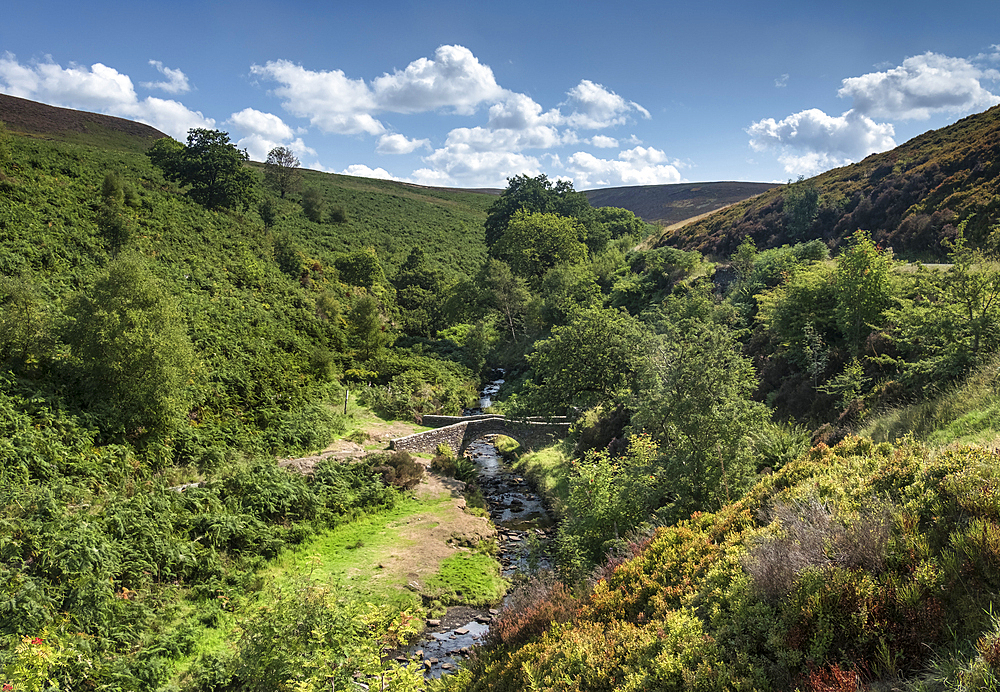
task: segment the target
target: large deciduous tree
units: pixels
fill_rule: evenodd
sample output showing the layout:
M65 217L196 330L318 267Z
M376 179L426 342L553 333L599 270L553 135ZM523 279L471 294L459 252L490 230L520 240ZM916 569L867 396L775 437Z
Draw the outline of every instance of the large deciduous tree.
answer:
M589 219L592 211L589 201L583 193L575 191L569 181L559 181L554 184L544 174L536 177L520 175L508 179L508 187L490 207L485 223L487 247L491 247L498 242L514 216L520 211L555 214L584 220Z
M536 342L534 353L528 356L534 375L534 384L527 386L524 400L525 408L541 413L561 414L574 407L586 408L602 404L612 404L627 401L636 390L642 378L649 334L642 324L622 310L598 307L590 307L576 312L568 324L554 327L550 338Z
M494 256L507 262L515 273L537 287L546 273L558 264L584 261L587 255L587 247L580 241L581 229L575 219L554 214L536 213L520 210L514 214L493 251Z
M281 146L273 148L269 153L265 165L265 182L284 199L289 192L294 192L301 182L300 161L289 148Z
M254 198L256 181L254 173L244 165L249 156L230 142L228 133L216 130L194 128L189 131L186 147L166 138L157 141L148 153L152 162L163 170L166 178L184 185L190 185L189 196L200 204L210 209L224 208L237 209L250 205Z
M871 331L883 323L883 315L892 302L893 292L890 276L892 260L890 255L877 247L867 232L858 230L854 235L849 247L838 258L835 280L836 304L835 313L838 324L853 354L858 355Z

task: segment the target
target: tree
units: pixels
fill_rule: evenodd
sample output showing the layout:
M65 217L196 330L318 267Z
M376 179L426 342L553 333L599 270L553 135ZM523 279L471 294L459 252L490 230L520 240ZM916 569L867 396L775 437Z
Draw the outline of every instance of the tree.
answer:
M269 153L265 165L265 182L284 199L287 193L295 191L301 182L300 161L288 147L275 147Z
M376 359L389 339L381 314L378 301L370 295L362 294L355 298L350 311L346 317L349 343L360 361L371 361Z
M124 203L124 188L120 177L114 171L108 171L102 184L101 202L98 209L97 220L98 229L107 241L112 256L116 257L122 249L126 247L133 235L133 221L126 209Z
M224 208L237 209L249 206L254 199L256 180L253 172L244 165L249 158L246 152L238 149L230 142L228 133L216 130L194 128L189 131L186 147L169 140L159 139L147 154L152 162L163 170L166 178L184 185L190 185L189 196L200 204L210 209Z
M783 214L787 233L790 239L800 239L808 233L817 215L819 203L819 189L810 182L804 182L801 176L794 184L790 181L783 194Z
M531 296L526 283L522 278L516 277L505 262L489 258L477 276L476 284L482 289L485 304L498 312L506 329L510 331L513 343L518 341L518 331L523 331L524 319Z
M648 342L649 377L641 390L638 409L632 420L633 424L652 434L663 453L680 517L694 510L714 509L739 497L748 486L755 471L750 453L750 434L767 419L767 407L750 399L758 383L753 368L741 352L734 335L724 325L703 321L686 320L682 323L664 326L665 330Z
M589 201L583 193L575 191L569 181L558 181L554 186L544 174L533 178L526 175L519 175L508 179L508 187L490 207L485 223L487 247L492 248L500 239L515 214L520 211L540 213L548 213L585 220L590 220L592 211Z
M196 369L196 360L184 321L176 302L150 273L141 256L124 252L108 268L89 291L76 295L66 311L72 321L66 331L66 340L86 371L84 399L104 416L110 432L131 435L160 436L168 433L184 422L191 400L189 383Z
M514 215L493 250L494 256L507 262L515 273L537 287L545 273L558 264L582 262L587 256L587 248L579 239L582 230L574 219L554 214L529 212L520 209Z
M838 259L835 280L836 303L835 312L837 322L853 355L858 355L872 329L882 324L884 314L891 304L893 291L890 279L892 257L876 246L867 232L859 230L854 235L847 250L842 253Z
M638 388L644 371L645 347L649 334L643 325L624 311L596 306L577 311L567 325L554 327L550 338L536 342L534 352L527 357L533 372L533 382L525 389L524 408L543 413L560 414L573 407L586 408L601 404L610 404L628 400Z
M315 223L322 223L325 206L325 201L320 191L316 188L309 187L302 195L302 205L305 216L311 221Z

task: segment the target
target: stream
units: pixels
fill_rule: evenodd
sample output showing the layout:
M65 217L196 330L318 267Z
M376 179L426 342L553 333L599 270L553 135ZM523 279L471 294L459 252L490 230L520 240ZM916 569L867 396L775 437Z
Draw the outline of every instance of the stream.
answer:
M509 578L519 572L529 572L553 566L547 548L555 530L555 522L527 480L513 472L505 463L490 439L485 437L470 444L464 454L478 467L478 482L488 507L489 514L498 532L499 559L504 577ZM424 638L407 649L407 656L399 660L414 661L423 666L425 677L436 678L456 670L461 660L486 637L490 623L499 612L495 609L480 609L458 606L448 609L448 614L439 620L428 620ZM484 388L478 413L488 408L503 379L491 383Z

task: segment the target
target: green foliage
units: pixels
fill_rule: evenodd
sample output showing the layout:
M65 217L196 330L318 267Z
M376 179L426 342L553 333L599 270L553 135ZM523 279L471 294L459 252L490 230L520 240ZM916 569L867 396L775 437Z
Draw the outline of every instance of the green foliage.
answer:
M162 169L167 179L190 186L189 195L193 200L209 209L225 208L230 209L239 209L250 205L255 195L256 175L244 165L249 156L230 143L228 133L200 128L194 128L189 131L186 146L182 147L171 141L159 140L148 153L153 164Z
M109 266L107 273L98 278L92 289L77 296L66 310L73 321L66 331L66 339L85 371L88 382L85 398L107 421L109 429L126 435L147 434L155 437L168 434L182 424L192 402L190 385L196 369L196 361L184 321L176 302L152 276L139 255L124 255Z
M314 223L322 223L326 204L321 192L317 188L308 187L302 196L302 204L303 212L307 218Z
M493 256L508 263L515 274L534 285L538 285L547 271L559 264L581 262L586 258L587 248L579 238L586 233L573 218L553 214L535 213L519 210L512 217L491 252Z
M890 281L891 257L876 246L866 232L858 231L854 236L848 249L841 253L838 259L834 285L836 296L834 315L852 353L856 355L861 351L865 340L872 331L882 325L885 312L890 305L893 295L893 288Z
M304 580L285 589L277 589L260 600L255 609L240 624L241 637L233 659L213 662L228 669L225 684L231 689L290 692L321 691L349 687L354 684L355 673L374 677L380 689L402 691L416 690L423 681L417 671L405 669L389 659L386 652L398 646L416 631L414 618L406 612L394 616L370 604L362 606L344 601L328 589Z
M640 323L623 311L608 308L592 307L576 311L568 324L553 328L551 337L536 342L534 352L528 357L535 379L527 388L519 404L527 411L538 413L563 413L572 407L588 408L601 403L610 404L626 398L636 391L643 369L643 349L649 335Z
M691 511L718 507L741 496L756 471L750 452L749 436L767 419L767 409L750 398L757 384L753 367L741 353L734 334L723 324L701 318L685 318L684 313L676 309L666 313L667 318L657 324L658 335L648 344L649 377L640 391L641 403L633 417L633 424L652 434L659 443L669 474L674 477L675 507L682 517ZM686 301L695 308L697 298Z
M487 246L491 248L500 241L512 220L520 212L524 214L546 214L581 219L589 217L591 210L589 202L584 194L573 190L572 183L565 181L557 181L554 186L544 174L533 178L526 175L518 175L508 179L508 186L489 208L484 226L486 231L485 237Z
M657 444L648 436L640 435L630 438L625 454L612 458L607 451L590 451L580 460L573 462L569 478L569 492L563 520L559 527L557 541L561 568L571 584L582 577L642 524L650 519L672 482L662 477Z
M788 186L783 192L783 211L785 227L789 238L800 239L808 234L817 215L820 193L818 188L813 183L804 181L801 176L794 184L790 182Z
M280 198L284 199L288 193L296 191L301 184L301 174L298 169L302 163L288 147L279 146L272 149L268 154L265 166L264 182L279 194Z

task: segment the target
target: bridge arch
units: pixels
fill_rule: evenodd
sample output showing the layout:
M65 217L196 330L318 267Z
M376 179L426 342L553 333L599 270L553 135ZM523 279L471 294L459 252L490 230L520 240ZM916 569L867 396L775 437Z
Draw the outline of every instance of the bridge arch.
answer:
M519 442L523 449L538 449L566 436L569 430L570 422L566 419L553 419L531 418L510 419L496 414L464 417L438 416L424 416L422 422L426 425L435 425L435 429L391 440L389 449L422 452L434 452L439 444L446 444L461 455L472 441L489 435L502 434L511 437Z

